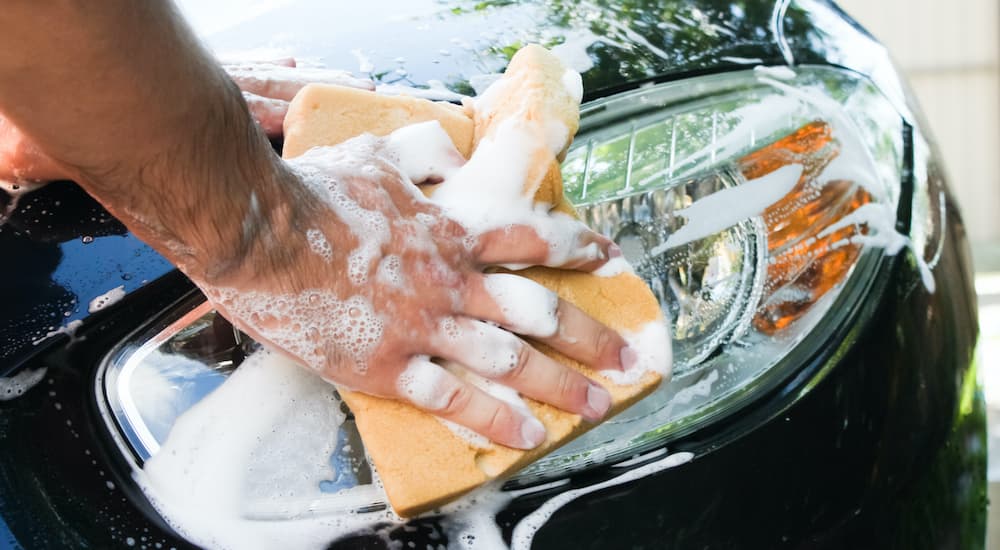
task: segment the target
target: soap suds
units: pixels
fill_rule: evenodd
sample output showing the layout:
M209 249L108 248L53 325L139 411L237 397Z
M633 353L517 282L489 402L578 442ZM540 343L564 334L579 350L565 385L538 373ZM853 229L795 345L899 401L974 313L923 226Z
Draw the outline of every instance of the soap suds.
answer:
M321 230L315 229L308 229L306 232L307 241L312 252L320 256L326 263L330 263L333 258L333 251L332 247Z
M51 330L44 336L32 342L32 345L37 345L50 338L61 334L69 337L71 343L77 341L76 332L83 323L84 322L78 319L69 322L65 325L53 330Z
M543 505L520 521L515 528L512 537L511 546L513 550L529 550L535 534L549 519L559 509L579 497L599 490L623 484L652 475L667 469L676 467L686 463L695 458L692 452L678 452L670 455L651 463L626 472L609 480L586 487L563 492L546 501Z
M222 386L182 415L175 423L162 449L133 477L168 523L188 540L202 547L247 550L281 547L300 549L323 548L343 533L382 521L397 521L391 512L355 514L358 502L341 494L320 493L319 483L334 476L329 460L343 416L333 387L288 360L265 351L249 357Z
M89 302L88 309L88 313L94 313L113 305L122 299L126 294L124 285L120 285L103 294L96 297Z
M427 410L437 411L446 407L451 397L451 393L443 390L448 381L447 372L441 367L433 363L425 356L418 356L410 359L407 367L400 375L397 380L397 389L401 395L418 406Z
M750 65L754 65L763 63L763 60L759 58L749 58L734 56L722 56L719 60L733 63Z
M0 401L7 401L21 396L44 379L47 369L45 366L37 369L25 369L13 376L9 377L0 377Z
M922 253L918 252L910 239L897 231L895 225L896 217L892 209L885 205L877 203L868 203L856 209L822 231L817 237L823 238L841 229L851 226L862 226L867 227L869 233L863 235L860 231L843 242L834 243L833 248L838 248L848 244L864 245L882 248L887 255L894 256L904 248L908 249L918 269L922 283L928 292L933 293L937 287L931 268L924 259Z
M283 294L260 291L240 291L230 288L210 288L205 290L206 296L234 317L241 319L260 336L297 357L314 370L321 371L327 367L327 352L322 346L332 344L339 350L345 360L352 360L354 370L359 373L367 371L367 358L381 340L384 327L383 320L372 308L368 299L358 295L341 300L332 292L315 289ZM318 318L326 321L317 324Z
M558 329L557 309L559 300L557 295L540 284L518 275L499 273L484 276L485 289L500 309L506 321L504 324L515 333L542 338L547 338L555 335Z
M626 331L621 334L628 344L637 354L638 358L635 366L627 371L601 370L600 375L619 385L627 385L636 383L648 372L656 372L662 376L661 385L667 385L670 380L672 363L672 354L670 333L666 323L661 320L646 323L639 331Z
M795 71L789 67L784 65L767 66L763 65L754 66L754 73L759 76L764 76L782 80L791 80L795 79L797 75Z
M783 166L759 178L747 181L738 186L721 190L698 200L688 207L675 213L688 221L684 226L670 235L666 242L652 249L650 255L657 256L670 249L705 238L748 218L762 214L764 210L788 194L798 182L803 172L802 165L795 164Z

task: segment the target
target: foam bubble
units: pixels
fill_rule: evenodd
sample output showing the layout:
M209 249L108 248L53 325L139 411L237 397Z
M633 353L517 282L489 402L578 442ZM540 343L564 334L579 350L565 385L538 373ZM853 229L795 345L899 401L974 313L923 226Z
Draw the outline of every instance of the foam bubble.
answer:
M44 378L47 368L43 367L36 369L25 369L13 376L9 377L0 377L0 401L6 401L19 397L36 385Z
M447 405L451 396L449 392L442 391L447 379L447 372L439 366L430 362L427 356L416 356L409 361L407 367L400 375L397 380L397 389L399 393L415 404L427 410L441 410Z
M373 309L367 298L357 295L341 301L334 293L325 290L311 289L296 293L273 293L261 291L242 292L231 288L207 288L206 295L214 302L220 305L233 316L241 320L268 341L294 355L315 370L324 370L327 366L327 351L322 347L330 343L345 357L353 361L355 371L362 373L366 370L368 358L381 341L384 328L384 321Z
M98 296L91 300L88 306L88 313L94 313L112 305L113 305L122 299L126 294L124 285L120 285Z
M323 258L326 263L330 263L333 258L333 249L328 241L322 231L313 228L306 231L307 241L312 252Z
M406 280L402 270L402 259L397 255L389 255L382 258L378 266L376 274L376 280L381 284L393 286L399 288L405 288Z
M484 276L484 287L500 309L506 321L504 324L516 333L543 338L554 336L558 329L557 311L558 307L558 296L538 283L517 275L500 273Z
M661 384L666 385L670 380L672 355L670 334L667 324L661 320L646 323L640 330L633 332L623 332L622 336L631 348L636 351L638 358L635 366L627 371L605 370L598 371L600 375L617 384L622 385L633 384L639 381L645 373L650 371L659 373L663 378Z

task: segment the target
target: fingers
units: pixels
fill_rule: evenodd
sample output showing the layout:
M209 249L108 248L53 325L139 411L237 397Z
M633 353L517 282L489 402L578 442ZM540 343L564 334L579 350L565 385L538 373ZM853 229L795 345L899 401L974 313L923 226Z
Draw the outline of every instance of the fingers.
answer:
M611 405L611 397L607 390L580 373L547 357L509 332L482 322L464 319L457 321L458 332L449 334L444 345L438 352L442 357L462 364L476 373L501 383L539 401L579 415L590 421L597 421L605 416Z
M253 70L269 66L296 67L297 63L293 57L282 57L284 58L264 59L253 60L249 59L234 59L222 60L221 63L225 69L233 68L249 70Z
M575 306L559 298L556 294L535 282L514 274L497 273L466 279L462 313L469 317L494 322L513 332L531 337L584 364L598 370L628 370L638 361L636 353L618 333L591 317Z
M475 258L484 265L501 265L515 270L534 265L539 265L586 271L598 270L610 259L621 255L620 250L611 240L592 231L580 221L559 213L534 219L528 224L512 225L484 233L479 238Z
M370 80L356 78L347 72L327 69L296 67L287 67L276 65L262 65L251 69L244 66L229 66L225 68L233 80L243 91L267 98L290 101L300 89L311 83L332 84L374 90L374 85Z
M242 93L252 116L257 123L264 131L269 138L273 138L280 137L283 133L283 122L288 110L289 102L282 100L268 98L260 96L247 92Z
M546 432L540 421L509 404L488 394L423 357L414 357L398 379L397 388L401 397L434 415L466 427L496 442L513 448L524 449L534 448L545 440Z

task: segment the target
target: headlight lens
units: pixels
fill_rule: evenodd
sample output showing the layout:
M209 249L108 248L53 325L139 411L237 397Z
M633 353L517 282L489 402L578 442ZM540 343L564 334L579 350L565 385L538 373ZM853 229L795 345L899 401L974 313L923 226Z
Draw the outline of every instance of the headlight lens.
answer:
M582 112L581 131L563 167L566 192L590 226L616 240L650 286L673 323L675 368L672 382L631 409L529 467L517 477L522 484L635 454L731 413L783 380L826 339L825 335L845 321L864 296L883 252L876 247L893 230L902 174L903 124L899 115L868 80L846 71L812 66L795 72L751 71L703 77L648 87L589 104ZM143 460L156 452L176 417L217 385L255 345L199 301L192 301L146 332L123 344L107 360L96 388L105 396L113 432L123 435L122 446ZM361 445L353 444L348 457L333 457L334 463L351 464L351 482L326 489L339 490L370 480ZM337 436L356 442L354 432ZM354 430L348 421L341 432Z

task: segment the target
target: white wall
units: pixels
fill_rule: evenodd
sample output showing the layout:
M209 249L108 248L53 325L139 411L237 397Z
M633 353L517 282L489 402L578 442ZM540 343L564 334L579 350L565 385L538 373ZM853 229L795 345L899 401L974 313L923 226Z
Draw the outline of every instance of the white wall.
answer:
M947 171L964 213L972 241L980 243L1000 243L1000 71L1000 0L839 0L839 4L889 47L897 62L907 74L943 152Z

